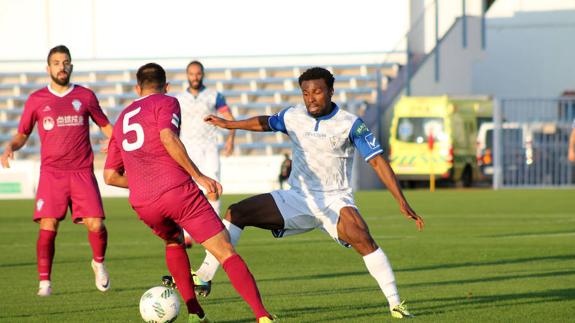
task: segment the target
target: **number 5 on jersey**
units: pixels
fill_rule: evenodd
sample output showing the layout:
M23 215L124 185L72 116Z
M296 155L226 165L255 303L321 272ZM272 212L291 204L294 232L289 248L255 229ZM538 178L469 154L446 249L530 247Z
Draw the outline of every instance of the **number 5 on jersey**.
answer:
M141 148L144 142L144 131L142 127L139 123L130 123L130 119L136 115L141 111L141 107L138 108L125 114L122 121L123 125L123 134L127 134L128 132L133 131L136 133L136 138L135 142L130 143L126 138L122 142L122 146L125 151L133 151Z

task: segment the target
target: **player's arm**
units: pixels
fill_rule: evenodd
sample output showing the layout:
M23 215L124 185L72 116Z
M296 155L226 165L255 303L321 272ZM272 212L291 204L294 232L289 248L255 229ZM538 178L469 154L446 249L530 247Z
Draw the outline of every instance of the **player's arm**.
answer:
M571 162L575 162L575 120L574 122L574 126L571 132L569 143L568 158Z
M228 156L232 154L233 153L235 136L235 129L229 129L229 132L227 137L226 138L224 148L224 153L223 151L224 156ZM223 119L230 121L235 121L235 120L232 114L229 110L227 110L219 113L221 115Z
M10 168L9 159L14 159L14 152L18 150L23 147L26 142L28 138L28 135L21 133L17 133L5 147L4 151L0 158L2 167L6 168Z
M123 160L121 154L119 147L116 145L116 141L113 136L110 140L107 148L108 154L106 158L104 170L104 182L108 185L124 188L128 188L128 179L125 173Z
M273 129L269 126L269 122L270 116L258 116L243 120L227 120L213 115L209 115L203 119L208 123L221 128L230 129L239 129L251 131L272 131Z
M416 212L412 209L404 196L396 177L395 174L389 164L384 158L382 154L377 154L375 157L371 158L368 162L375 171L379 178L384 184L399 204L401 212L408 218L415 220L418 230L422 230L424 226L424 222L422 218L416 214Z
M360 154L373 168L379 178L389 190L399 204L401 212L409 219L415 220L418 230L422 230L424 225L423 219L416 214L407 201L403 194L396 177L389 164L382 155L383 151L377 139L360 118L358 118L351 127L350 131L349 138L358 150Z
M113 130L113 127L110 123L102 127L100 127L100 129L105 136L109 139L111 138Z
M100 151L103 153L107 153L108 150L109 140L110 139L112 135L113 127L111 124L108 124L99 128L106 137L106 139L102 140L101 143L101 147Z
M217 93L215 105L216 110L221 117L226 120L233 121L235 120L226 102L225 97L221 93ZM224 156L229 156L233 153L235 134L235 129L230 129L225 141L223 153Z
M104 169L104 180L107 185L109 185L124 188L128 188L128 181L127 177L124 172L121 172L115 169Z
M222 190L220 183L202 174L197 167L189 157L185 148L178 135L168 128L165 128L160 131L160 138L163 145L170 156L200 185L206 189L210 193L215 193L220 197Z

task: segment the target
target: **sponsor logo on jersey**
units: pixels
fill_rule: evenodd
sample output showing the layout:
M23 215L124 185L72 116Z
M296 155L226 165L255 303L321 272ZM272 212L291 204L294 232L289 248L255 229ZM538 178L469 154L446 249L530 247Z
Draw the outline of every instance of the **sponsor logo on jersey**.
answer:
M370 133L366 137L365 135L365 139L368 145L371 149L375 149L379 147L379 145L374 135Z
M308 137L325 138L327 137L326 134L322 133L315 132L311 132L307 131L309 132L304 132L304 136Z
M79 112L80 109L82 105L81 101L77 99L75 99L72 101L72 105L75 111L78 112Z
M38 199L36 205L37 211L41 211L42 208L44 204L44 200L42 199Z
M48 112L52 110L51 109L50 106L46 106L42 111L44 112Z
M53 118L52 118L48 116L48 117L43 118L43 120L42 122L44 130L49 131L53 129L54 127L54 122Z
M67 115L69 116L60 116L58 117L56 122L58 127L77 126L82 126L84 123L84 118L83 116L73 115L75 116L71 116Z
M355 131L356 135L359 136L360 136L365 133L369 132L369 130L365 123L361 123L357 129Z

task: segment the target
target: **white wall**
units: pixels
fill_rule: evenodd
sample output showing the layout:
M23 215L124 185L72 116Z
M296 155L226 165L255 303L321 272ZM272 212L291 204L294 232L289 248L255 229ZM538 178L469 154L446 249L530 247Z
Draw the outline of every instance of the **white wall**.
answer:
M474 17L467 17L467 47L463 48L463 25L461 19L440 43L439 54L439 81L435 81L435 52L428 56L426 60L411 80L411 95L418 96L438 95L449 94L453 95L472 94L472 69L473 63L482 58L485 54L481 48L481 39L480 35L481 23L480 18Z
M413 78L411 84L412 95L476 95L538 97L556 97L566 90L575 90L575 61L572 56L575 51L575 42L572 41L575 34L575 0L553 0L549 1L527 0L497 0L486 15L486 49L481 51L481 30L480 19L468 17L468 48L463 50L461 38L462 29L461 20L440 44L440 64L439 81L435 82L435 54L430 54Z
M484 60L473 65L473 79L472 92L477 93L487 93L495 96L556 97L566 90L575 90L575 62L573 54L575 50L574 36L575 32L575 1L526 1L498 0L487 16L487 54Z

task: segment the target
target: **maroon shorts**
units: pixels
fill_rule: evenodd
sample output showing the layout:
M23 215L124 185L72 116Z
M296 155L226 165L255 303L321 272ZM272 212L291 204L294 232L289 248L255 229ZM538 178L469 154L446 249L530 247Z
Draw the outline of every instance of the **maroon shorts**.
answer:
M162 194L160 198L149 205L144 206L134 207L140 219L153 230L156 235L165 240L175 240L181 232L182 228L186 230L197 243L201 243L217 234L226 228L211 206L203 194L195 184L191 182L172 189Z
M62 220L65 218L68 207L70 207L72 214L73 223L82 223L82 219L87 217L94 218L105 218L101 197L96 179L92 170L74 171L41 170L38 188L36 196L36 202L34 216L34 221L38 221L42 218L55 218Z

